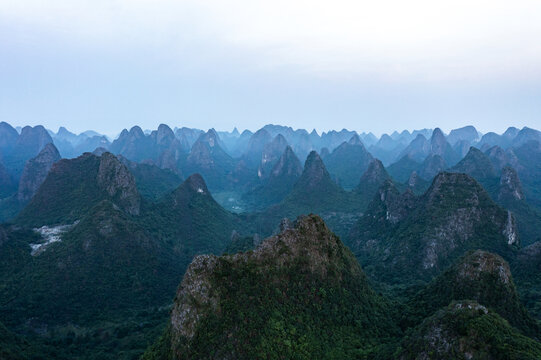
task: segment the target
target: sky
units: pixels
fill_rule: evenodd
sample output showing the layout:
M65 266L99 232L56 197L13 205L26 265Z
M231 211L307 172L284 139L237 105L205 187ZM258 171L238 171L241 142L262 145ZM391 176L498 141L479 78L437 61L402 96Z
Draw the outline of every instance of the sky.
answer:
M471 124L483 132L502 132L509 126L541 128L541 0L458 0L450 1L428 0L331 1L265 0L0 0L0 120L15 125L43 125L55 131L62 125L75 132L91 129L110 135L135 125L154 130L161 122L173 127L187 126L205 129L230 130L234 127L255 130L268 123L324 131L343 128L380 134L397 130L441 127L444 131Z

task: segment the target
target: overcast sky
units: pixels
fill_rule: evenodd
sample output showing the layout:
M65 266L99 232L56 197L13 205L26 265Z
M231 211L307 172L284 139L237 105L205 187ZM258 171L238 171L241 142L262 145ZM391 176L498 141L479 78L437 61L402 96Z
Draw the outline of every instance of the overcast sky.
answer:
M0 120L16 125L41 124L54 130L63 125L74 131L92 129L112 135L127 127L156 128L158 124L229 130L235 126L254 130L269 122L301 128L324 130L345 128L379 134L395 130L440 127L445 130L471 124L483 131L502 131L509 126L541 128L541 0L458 0L450 1L428 0L329 1L261 0L91 0L0 0Z

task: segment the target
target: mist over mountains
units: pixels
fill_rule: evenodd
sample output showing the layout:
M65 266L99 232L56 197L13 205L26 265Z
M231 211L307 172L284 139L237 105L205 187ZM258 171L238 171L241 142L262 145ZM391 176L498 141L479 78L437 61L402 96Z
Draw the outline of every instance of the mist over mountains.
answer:
M254 132L204 130L162 125L148 132L135 125L112 140L91 130L77 135L62 127L56 133L40 126L17 129L2 121L0 133L0 357L8 359L56 358L111 359L287 358L440 359L452 348L452 358L498 358L535 359L541 357L541 250L541 131L511 127L501 134L479 132L471 125L445 133L438 128L375 135L344 130L320 133L270 124Z

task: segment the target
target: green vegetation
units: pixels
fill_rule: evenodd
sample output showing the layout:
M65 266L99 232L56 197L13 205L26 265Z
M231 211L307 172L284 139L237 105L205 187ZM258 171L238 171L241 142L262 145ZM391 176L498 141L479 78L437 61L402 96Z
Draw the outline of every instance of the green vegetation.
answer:
M302 176L295 161L275 188L282 193L268 192L273 199L284 197L279 203L259 213L237 215L226 211L213 199L201 175L194 174L181 184L178 175L151 165L124 166L108 153L101 158L90 154L58 163L34 198L13 224L0 224L0 358L29 359L138 359L146 349L143 359L195 358L379 359L428 357L441 359L466 357L464 349L480 358L539 358L539 326L521 303L507 264L501 257L481 251L463 254L471 250L481 249L496 252L511 262L522 300L537 318L541 318L541 249L538 244L519 251L513 218L495 203L477 182L465 174L440 174L424 194L416 197L411 188L401 193L379 161L373 161L353 192L346 191L334 182L315 151L307 159ZM530 238L537 233L539 216L534 206L507 198L507 206L518 213L516 229ZM32 256L30 245L45 241L31 228L47 224L71 224L58 240ZM314 215L300 218L292 229L285 221L280 233L260 243L259 237L276 233L281 220L316 211L337 234L349 234L347 241L355 255ZM495 199L502 189L496 177L485 177L481 182ZM230 168L215 183L232 184L236 176ZM439 343L451 344L448 353L440 353ZM205 164L205 153L193 163Z
M386 168L391 177L399 182L403 183L407 182L412 172L416 171L417 173L420 169L422 164L416 161L409 156L405 155L398 161Z
M497 253L507 258L512 257L518 244L509 245L504 233L508 222L508 213L493 202L489 196L475 180L464 174L441 173L434 181L430 189L424 195L411 200L409 194L405 197L395 196L384 196L376 197L365 214L358 222L348 237L348 243L356 254L367 273L379 281L396 286L413 285L419 281L427 282L453 263L468 250L482 249Z
M432 316L424 320L422 324L407 334L402 343L403 349L397 353L397 358L406 359L421 359L447 360L464 359L532 360L541 358L541 343L536 341L521 334L499 315L477 303L468 301L452 302L448 307L437 312Z
M176 334L178 330L170 326L165 334L155 347L145 355L145 359L162 358L171 348L175 356L182 358L215 358L228 357L241 359L266 358L286 359L341 358L368 359L387 349L401 333L393 320L394 312L388 301L373 292L353 255L326 227L322 220L314 216L299 220L294 230L288 230L277 236L266 240L266 246L239 256L227 256L199 260L187 274L179 290L173 314L173 322L194 329L193 335ZM193 322L185 317L186 311L201 313ZM191 290L195 286L208 287L209 291L200 294ZM201 267L197 264L205 260L209 265Z
M134 176L137 188L142 197L149 200L157 200L174 190L182 183L182 179L178 175L167 169L161 169L154 165L141 163L134 166L127 167Z
M49 173L43 184L27 206L21 212L16 219L17 223L27 226L40 226L46 224L72 223L79 219L101 200L106 198L105 193L97 186L96 179L100 163L100 158L91 154L86 154L76 159L59 161L55 167L55 171Z
M355 138L348 142L343 143L323 159L328 170L334 179L345 189L350 190L357 186L362 175L367 169L370 163L373 159L372 155L368 152L356 136L356 142L354 142Z
M541 329L539 325L529 314L521 303L507 262L497 255L478 250L467 254L454 265L441 274L416 295L408 304L411 312L411 322L415 324L451 302L466 299L473 300L497 313L508 321L513 326L528 336L536 337L541 333Z

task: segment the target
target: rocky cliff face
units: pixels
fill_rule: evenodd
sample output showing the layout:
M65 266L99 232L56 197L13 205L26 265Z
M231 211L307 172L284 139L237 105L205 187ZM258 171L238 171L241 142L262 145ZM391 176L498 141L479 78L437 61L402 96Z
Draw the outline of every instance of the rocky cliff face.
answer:
M29 160L26 164L20 179L17 197L20 202L24 203L29 201L36 192L40 185L42 184L53 164L61 159L61 156L56 148L52 143L48 143L36 157Z
M316 151L312 151L307 158L304 167L303 172L296 186L306 192L317 191L317 190L321 191L329 187L333 188L337 187L332 180L322 160Z
M263 158L263 153L265 146L273 140L270 134L264 129L260 129L251 136L246 148L245 152L242 157L246 164L251 168L257 169L261 162Z
M133 176L125 166L111 153L106 152L100 157L86 153L75 159L63 159L53 164L47 176L29 203L16 218L19 223L37 227L44 225L70 224L78 220L88 212L94 205L103 200L109 200L119 208L131 215L139 215L140 207L140 197L137 191Z
M382 163L377 159L373 159L375 160L371 161L369 166L365 173L361 177L359 186L373 186L371 185L381 186L385 181L390 179L390 177L386 171Z
M377 266L378 270L372 274L383 280L392 274L402 274L406 277L413 277L429 279L431 275L437 274L466 251L472 249L480 248L507 255L518 245L519 241L513 215L497 206L479 184L472 178L465 174L453 173L441 173L435 179L427 192L413 201L408 201L404 204L413 204L406 216L394 216L391 210L399 201L388 201L392 199L400 199L394 190L394 196L375 198L369 209L352 231L349 237L350 245L359 255L362 264ZM389 191L384 188L382 192L389 195Z
M287 146L284 151L279 160L273 168L271 173L271 177L276 178L290 177L296 181L302 173L303 169L301 164L299 160L294 153L291 147Z
M261 156L260 162L258 170L258 177L261 179L267 179L276 164L288 146L286 139L279 133L273 140L265 145L262 151Z
M369 352L367 340L378 334L383 337L397 330L382 311L387 304L372 291L353 255L327 227L319 217L312 215L298 219L293 226L286 226L281 233L265 240L253 251L220 257L205 255L197 256L188 268L176 295L167 336L160 351L176 359L209 358L217 359L232 358L250 358L279 348L285 358L298 354L301 347L305 357L320 358L330 348L335 348L335 353L346 358L352 355L348 349L349 339L355 339L356 347ZM351 316L352 321L344 322L338 318ZM146 356L160 356L148 352ZM294 330L282 332L281 328ZM328 337L330 333L340 336Z
M209 169L215 166L219 166L222 164L216 163L223 157L229 157L220 145L221 142L215 130L211 128L207 133L201 134L197 141L193 145L187 160L187 165L197 166L204 169Z
M454 165L460 159L451 146L447 141L441 129L437 128L433 132L430 142L431 144L431 155L437 155L443 158L447 164Z
M243 161L237 162L230 157L225 151L217 134L214 129L210 129L207 133L202 133L192 147L185 164L182 170L185 175L199 173L204 177L206 182L211 189L224 189L229 188L234 184L239 186L253 179L246 172L246 167Z
M245 201L255 204L254 208L264 208L270 205L279 203L291 192L295 184L301 175L303 170L301 163L294 153L291 147L287 146L282 154L270 172L265 183L245 195Z
M498 196L498 200L503 202L508 201L520 201L524 199L524 195L522 189L522 185L519 178L517 172L513 168L509 167L503 167L500 179Z
M100 157L100 163L97 175L97 182L98 186L105 190L109 197L115 200L114 202L131 215L138 215L140 211L140 197L137 190L134 177L128 169L113 155L107 152Z

